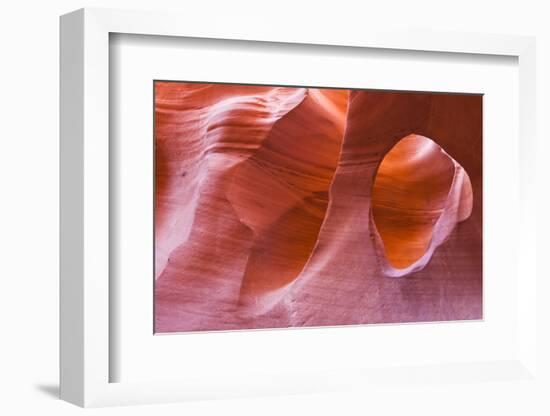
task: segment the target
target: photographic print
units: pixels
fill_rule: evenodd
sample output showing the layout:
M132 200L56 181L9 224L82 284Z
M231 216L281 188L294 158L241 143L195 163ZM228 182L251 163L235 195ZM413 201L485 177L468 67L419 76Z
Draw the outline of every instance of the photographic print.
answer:
M482 94L473 94L275 86L169 81L154 81L155 266L155 333L160 333L469 320L482 319Z

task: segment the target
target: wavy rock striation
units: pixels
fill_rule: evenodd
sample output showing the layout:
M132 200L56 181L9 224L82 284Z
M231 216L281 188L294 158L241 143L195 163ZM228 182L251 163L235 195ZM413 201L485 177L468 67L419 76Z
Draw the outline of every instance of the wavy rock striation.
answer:
M481 318L481 96L432 94L159 82L155 84L156 185L155 252L155 331L162 332L468 319Z

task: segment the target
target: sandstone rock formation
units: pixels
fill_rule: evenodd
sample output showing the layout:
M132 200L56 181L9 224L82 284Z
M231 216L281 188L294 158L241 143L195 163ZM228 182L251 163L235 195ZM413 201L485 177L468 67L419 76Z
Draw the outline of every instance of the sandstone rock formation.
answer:
M481 97L476 95L440 94L162 82L155 82L156 215L155 222L155 332L167 332L472 319L481 318L481 207Z

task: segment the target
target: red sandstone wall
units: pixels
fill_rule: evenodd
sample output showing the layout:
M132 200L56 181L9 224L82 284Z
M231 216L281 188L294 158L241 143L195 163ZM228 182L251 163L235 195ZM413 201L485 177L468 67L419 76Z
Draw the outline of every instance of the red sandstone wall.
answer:
M155 104L156 184L155 318L157 332L472 319L481 319L482 303L481 190L481 96L467 95L411 93L157 82Z

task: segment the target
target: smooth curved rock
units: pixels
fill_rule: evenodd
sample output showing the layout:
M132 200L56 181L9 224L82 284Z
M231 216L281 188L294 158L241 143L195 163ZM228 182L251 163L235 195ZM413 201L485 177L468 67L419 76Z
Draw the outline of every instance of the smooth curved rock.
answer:
M155 302L155 331L162 332L373 323L481 318L481 96L385 92L157 82L155 110L156 159ZM424 226L414 221L413 210L422 209Z
M469 178L462 167L439 146L431 140L422 136L411 134L399 141L388 153L381 162L375 178L372 198L373 216L377 232L380 236L384 254L379 257L385 266L385 274L393 276L405 275L425 266L435 249L445 241L458 222L465 220L471 215L473 194Z

